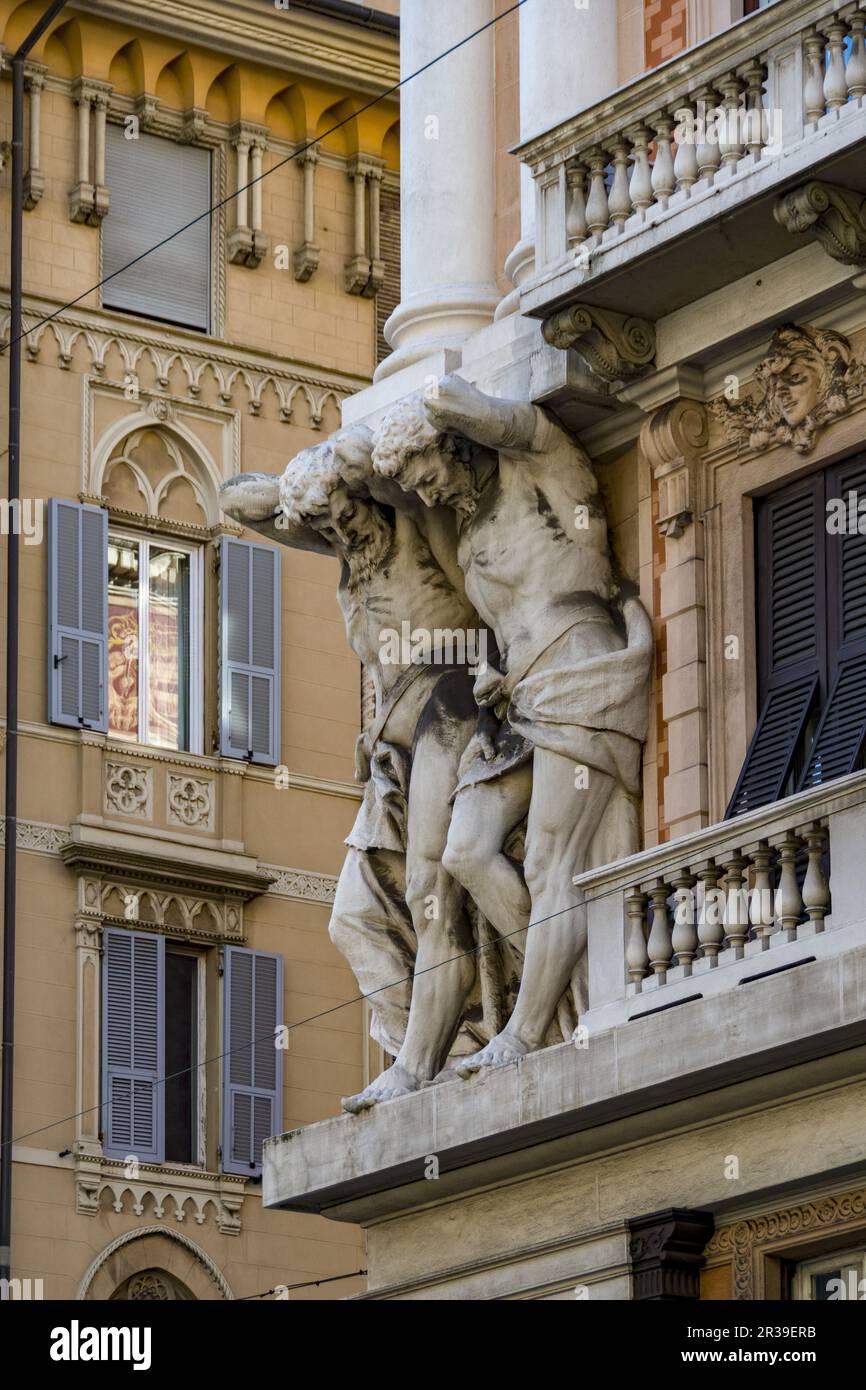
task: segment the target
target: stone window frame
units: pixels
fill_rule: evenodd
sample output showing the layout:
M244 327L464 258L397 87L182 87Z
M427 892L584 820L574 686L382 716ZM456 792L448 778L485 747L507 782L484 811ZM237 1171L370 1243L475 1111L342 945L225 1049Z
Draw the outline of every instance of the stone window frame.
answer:
M708 450L704 457L705 502L703 515L705 544L707 755L709 783L709 824L721 822L748 750L758 716L757 621L757 592L754 556L755 534L755 500L811 473L819 472L863 449L866 402L823 430L807 458L797 453L789 444L779 445L760 453L753 450L739 452L729 443ZM725 659L725 638L739 636L740 659Z

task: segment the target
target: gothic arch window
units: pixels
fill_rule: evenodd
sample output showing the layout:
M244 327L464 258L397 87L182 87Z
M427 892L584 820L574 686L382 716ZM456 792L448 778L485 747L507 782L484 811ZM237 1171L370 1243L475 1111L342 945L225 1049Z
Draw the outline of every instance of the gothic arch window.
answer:
M151 1268L130 1276L110 1295L110 1301L193 1301L194 1296L186 1285L163 1269Z

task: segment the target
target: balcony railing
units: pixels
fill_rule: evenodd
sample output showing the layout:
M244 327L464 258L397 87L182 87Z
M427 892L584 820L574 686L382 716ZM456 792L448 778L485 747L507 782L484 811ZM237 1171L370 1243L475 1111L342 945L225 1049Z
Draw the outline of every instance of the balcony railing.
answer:
M693 231L703 218L712 218L799 176L810 177L814 163L834 157L866 136L866 7L823 0L782 0L629 84L556 128L525 143L518 152L531 169L537 188L536 275L523 290L521 306L533 313L565 301L564 290L592 282L669 237ZM768 249L775 256L779 242L770 235Z
M592 1033L652 1010L693 999L866 941L866 904L860 884L866 827L866 773L858 773L823 787L813 788L767 807L576 878L587 897L589 1008L583 1019Z

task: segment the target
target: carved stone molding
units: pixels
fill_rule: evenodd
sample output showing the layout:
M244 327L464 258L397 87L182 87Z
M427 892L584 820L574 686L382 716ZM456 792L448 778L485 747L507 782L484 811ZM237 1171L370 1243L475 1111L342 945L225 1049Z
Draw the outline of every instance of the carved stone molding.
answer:
M150 769L114 762L107 762L105 768L105 808L107 813L114 813L146 820L151 818L152 796L152 773Z
M325 904L333 904L337 881L335 876L267 865L262 865L276 875L269 892L274 895Z
M665 537L678 537L693 520L696 506L697 473L701 451L708 442L707 410L700 401L680 398L659 408L645 421L640 433L640 448L650 465L658 485L659 501L658 526Z
M49 854L58 854L69 837L68 827L33 821L18 821L16 839L18 849ZM0 817L0 848L5 844L5 818Z
M847 265L866 266L866 195L839 185L813 180L781 196L774 208L774 216L777 222L793 235L801 235L811 231L831 258Z
M854 357L850 341L841 333L790 323L778 328L770 343L768 353L756 369L751 395L737 403L723 398L710 404L709 410L721 424L727 440L741 449L761 450L776 444L788 444L801 454L810 453L821 428L850 411L854 402L862 398L866 369L865 364Z
M739 1300L751 1300L763 1296L762 1280L759 1262L765 1249L775 1247L789 1239L793 1243L805 1237L840 1232L852 1228L862 1232L866 1227L866 1187L833 1196L805 1202L719 1228L707 1245L705 1253L708 1261L717 1264L722 1262L720 1257L730 1257L733 1265L733 1298Z
M588 305L576 304L545 319L542 328L544 338L551 345L562 350L573 348L595 374L610 385L628 381L643 374L652 364L656 351L655 326L647 320Z
M81 1215L97 1216L103 1208L105 1193L110 1194L112 1210L141 1217L150 1205L157 1220L167 1216L181 1223L190 1214L196 1225L203 1225L210 1216L222 1234L237 1235L241 1232L241 1213L246 1180L240 1176L196 1172L164 1165L138 1164L132 1156L127 1160L78 1155L75 1168L76 1210Z
M208 779L200 779L178 775L168 774L167 783L168 823L201 830L212 830L214 821L214 783Z
M700 1296L700 1270L705 1263L705 1249L714 1229L714 1219L711 1213L681 1209L667 1209L628 1222L630 1241L629 1247L634 1301L698 1300Z

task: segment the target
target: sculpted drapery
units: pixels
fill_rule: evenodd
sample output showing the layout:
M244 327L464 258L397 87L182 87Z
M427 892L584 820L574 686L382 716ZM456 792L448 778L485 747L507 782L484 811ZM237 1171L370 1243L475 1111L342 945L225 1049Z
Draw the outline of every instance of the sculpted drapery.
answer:
M342 564L338 594L350 645L373 680L377 714L359 741L356 763L365 790L338 887L329 931L370 999L374 1034L396 1060L344 1108L355 1111L456 1073L464 1076L569 1037L582 1007L586 924L572 875L637 850L641 746L646 732L652 632L644 609L612 561L605 512L591 465L575 440L543 408L489 397L455 375L430 392L401 402L372 431L357 425L293 459L281 477L243 473L223 486L224 511L281 543L336 555Z

